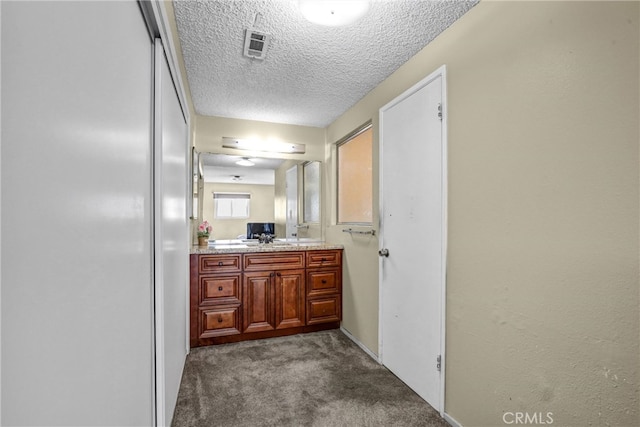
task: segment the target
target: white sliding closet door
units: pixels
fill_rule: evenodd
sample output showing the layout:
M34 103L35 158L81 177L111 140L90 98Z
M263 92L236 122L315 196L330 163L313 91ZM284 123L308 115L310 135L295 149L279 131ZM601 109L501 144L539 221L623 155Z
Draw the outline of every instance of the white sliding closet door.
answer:
M155 57L156 94L155 101L155 145L154 149L155 199L155 269L156 339L157 425L170 425L174 410L187 351L187 298L189 267L188 262L189 240L187 207L188 189L187 185L189 152L187 126L173 82L161 42L156 38Z
M20 1L2 3L2 148L1 156L2 260L2 425L149 426L153 421L153 349L151 155L152 43L139 6L135 1L100 2Z

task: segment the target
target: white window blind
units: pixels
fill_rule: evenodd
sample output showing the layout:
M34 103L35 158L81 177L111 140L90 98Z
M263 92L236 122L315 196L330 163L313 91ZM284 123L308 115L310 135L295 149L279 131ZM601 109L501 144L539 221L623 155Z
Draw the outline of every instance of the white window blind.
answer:
M214 216L218 219L234 219L249 218L250 210L250 193L229 193L213 192L214 206Z

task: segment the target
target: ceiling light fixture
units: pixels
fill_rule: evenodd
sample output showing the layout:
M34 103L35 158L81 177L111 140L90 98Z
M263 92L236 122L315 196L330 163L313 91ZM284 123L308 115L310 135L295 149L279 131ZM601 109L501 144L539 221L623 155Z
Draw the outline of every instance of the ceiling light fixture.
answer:
M309 22L327 26L342 26L351 24L364 16L369 9L370 4L370 0L299 0L298 2L301 13Z
M240 160L235 162L237 165L242 166L246 166L248 167L253 166L256 164L249 160L250 159L245 157Z
M305 144L296 144L273 140L237 139L239 138L222 137L222 146L226 148L253 151L260 151L295 154L304 154L306 150Z

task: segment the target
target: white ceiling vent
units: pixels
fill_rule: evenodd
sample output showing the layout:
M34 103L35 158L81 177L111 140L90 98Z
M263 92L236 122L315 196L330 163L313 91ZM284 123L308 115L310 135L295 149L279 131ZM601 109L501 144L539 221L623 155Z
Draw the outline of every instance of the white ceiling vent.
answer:
M270 39L270 35L251 29L245 29L244 55L251 58L260 59L264 59Z

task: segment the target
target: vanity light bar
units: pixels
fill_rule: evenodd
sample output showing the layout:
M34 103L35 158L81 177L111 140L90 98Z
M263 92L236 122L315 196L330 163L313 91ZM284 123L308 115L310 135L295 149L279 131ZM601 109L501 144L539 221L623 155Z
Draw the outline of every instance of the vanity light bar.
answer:
M304 154L306 150L305 144L297 144L278 141L266 140L240 139L236 138L224 137L222 139L222 146L226 148L230 148L242 150L257 151L297 154Z

